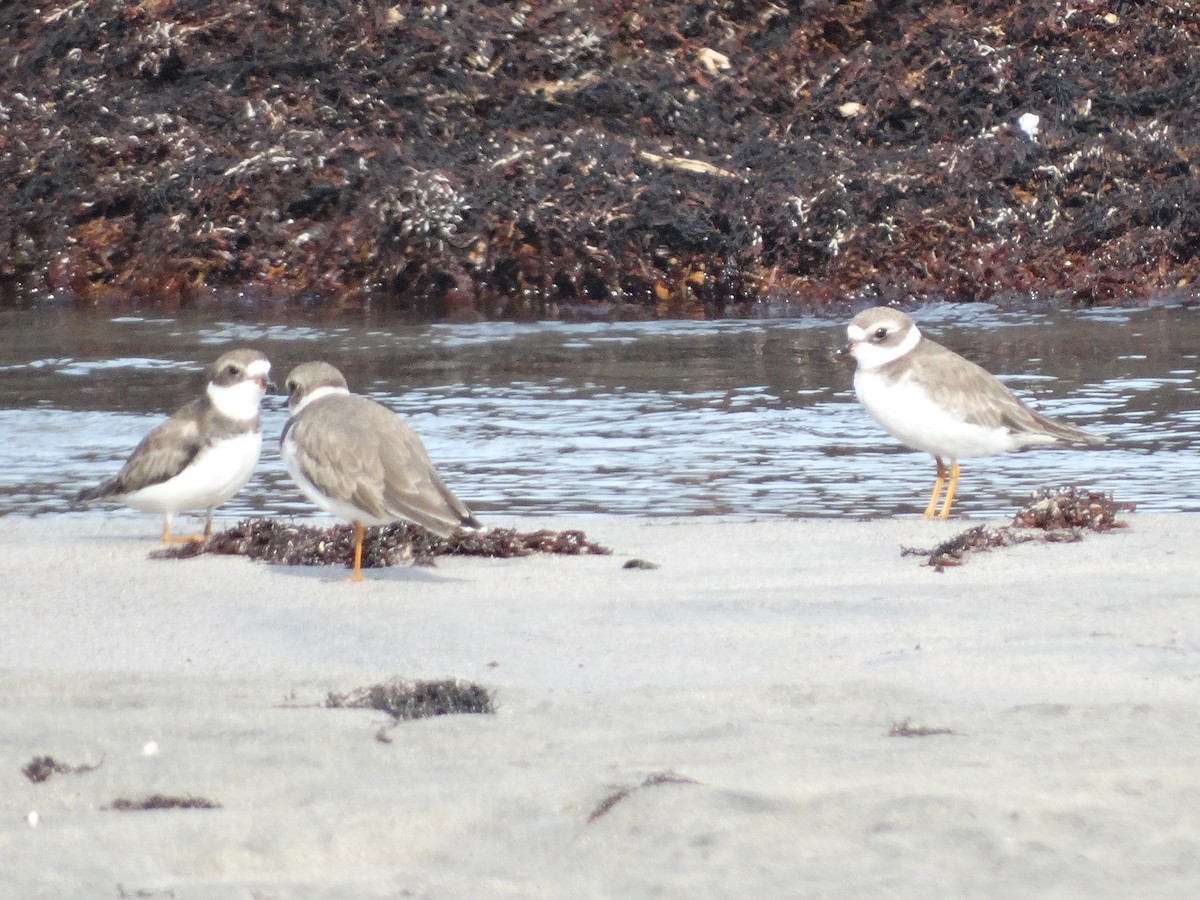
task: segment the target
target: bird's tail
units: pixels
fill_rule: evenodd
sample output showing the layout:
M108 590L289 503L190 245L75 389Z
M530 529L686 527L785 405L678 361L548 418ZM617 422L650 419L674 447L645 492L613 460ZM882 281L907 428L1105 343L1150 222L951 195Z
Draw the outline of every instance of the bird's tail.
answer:
M82 504L93 500L102 499L110 495L112 486L112 482L107 482L98 486L81 490L72 497L71 504Z
M1059 442L1092 446L1097 446L1107 442L1107 436L1097 434L1059 420L1038 414L1036 414L1043 429Z

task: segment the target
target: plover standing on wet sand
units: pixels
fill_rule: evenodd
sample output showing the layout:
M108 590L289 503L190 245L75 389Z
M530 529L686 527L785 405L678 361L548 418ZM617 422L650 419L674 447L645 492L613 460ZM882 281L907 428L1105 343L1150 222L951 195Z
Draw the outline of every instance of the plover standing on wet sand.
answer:
M925 337L907 314L883 306L860 312L847 327L848 342L842 351L855 357L857 365L854 381L856 395L869 414L890 434L909 447L932 454L936 463L936 481L923 518L933 518L944 483L947 487L939 518L949 516L959 476L959 458L993 455L1028 446L1062 444L1099 445L1107 438L1040 414L1026 405L985 369Z
M280 437L281 457L302 492L323 511L354 524L355 544L352 581L362 581L361 562L364 526L387 524L402 520L420 525L444 538L457 529L482 527L467 507L455 497L436 472L421 441L408 425L388 408L365 397L350 394L345 377L333 366L320 361L300 364L287 377L290 416Z
M144 437L115 477L96 487L80 491L73 500L78 503L108 498L140 511L163 513L163 542L199 541L211 536L214 509L235 495L248 481L259 458L262 441L260 407L268 383L270 364L266 356L252 349L238 349L222 354L208 370L208 383L204 394L188 403ZM172 516L185 510L207 510L203 535L174 536L170 530Z

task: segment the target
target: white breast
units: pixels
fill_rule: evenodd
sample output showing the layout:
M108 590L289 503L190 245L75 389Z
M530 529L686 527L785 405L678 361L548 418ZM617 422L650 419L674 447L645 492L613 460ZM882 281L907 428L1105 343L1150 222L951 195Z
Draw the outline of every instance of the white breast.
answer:
M220 386L210 383L206 392L215 409L226 418L241 422L250 422L259 415L261 403L266 389L251 377L230 385ZM258 374L265 378L270 365L258 367Z
M874 372L860 369L854 377L855 392L865 409L887 432L907 446L941 457L957 459L991 455L1013 450L1030 442L1016 440L1004 427L986 427L965 422L962 417L935 404L924 389L913 381L905 379L890 383Z
M169 480L138 490L122 498L122 502L133 508L148 512L169 513L206 509L220 505L240 491L249 480L258 461L262 442L261 431L255 431L222 440L200 452L182 472Z

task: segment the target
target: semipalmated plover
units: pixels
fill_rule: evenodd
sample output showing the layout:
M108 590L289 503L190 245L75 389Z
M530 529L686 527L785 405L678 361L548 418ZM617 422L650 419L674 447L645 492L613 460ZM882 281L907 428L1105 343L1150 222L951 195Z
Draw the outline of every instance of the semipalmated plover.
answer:
M299 364L287 377L290 416L280 437L281 456L301 491L322 510L354 524L355 546L352 581L362 581L361 562L364 526L381 525L403 520L423 526L438 536L446 537L456 529L481 527L469 509L458 500L437 474L420 439L395 413L380 403L350 393L345 379L338 369L321 361Z
M116 476L100 486L80 491L73 499L78 502L109 498L137 510L164 514L162 540L170 543L203 540L211 535L214 509L236 494L248 481L259 458L262 440L260 406L269 378L270 362L261 352L241 348L221 355L207 371L208 382L205 394L189 402L144 437ZM204 535L173 536L170 530L172 516L183 511L206 509Z
M877 307L859 313L847 327L849 341L843 349L858 361L853 383L858 398L871 416L890 434L906 445L935 456L936 480L924 517L932 518L944 483L947 489L939 517L948 517L959 476L958 458L986 456L1034 445L1103 443L1106 438L1040 414L1026 405L986 370L924 336L909 317L896 309ZM948 469L942 458L951 460Z

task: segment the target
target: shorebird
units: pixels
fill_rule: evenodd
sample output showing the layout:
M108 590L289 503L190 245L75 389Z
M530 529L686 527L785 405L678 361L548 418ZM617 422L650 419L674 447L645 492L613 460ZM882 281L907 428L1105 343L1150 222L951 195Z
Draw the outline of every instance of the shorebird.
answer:
M260 405L268 384L270 363L264 354L250 349L238 349L222 354L208 370L208 385L203 395L187 403L143 438L116 476L96 487L78 492L74 502L110 499L138 510L164 514L162 541L174 543L204 540L211 536L214 509L236 494L248 481L259 458L262 441ZM173 514L205 508L206 518L203 535L171 535L171 522Z
M301 491L323 511L352 523L356 532L352 581L360 581L364 527L404 520L421 526L444 538L457 529L482 527L468 508L458 500L437 474L420 439L404 421L384 405L350 393L342 372L323 361L303 363L291 371L286 382L290 415L280 438L281 456Z
M959 476L959 458L987 456L1035 445L1071 444L1098 445L1107 439L1034 411L983 368L924 336L909 317L896 309L877 307L859 313L847 327L848 341L842 352L851 354L857 362L854 384L856 396L871 416L890 434L909 447L932 454L936 463L936 480L923 518L933 518L944 483L946 490L939 517L948 518Z

